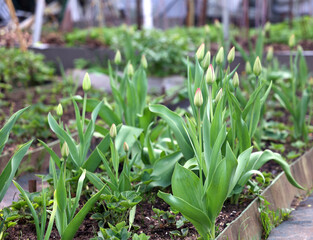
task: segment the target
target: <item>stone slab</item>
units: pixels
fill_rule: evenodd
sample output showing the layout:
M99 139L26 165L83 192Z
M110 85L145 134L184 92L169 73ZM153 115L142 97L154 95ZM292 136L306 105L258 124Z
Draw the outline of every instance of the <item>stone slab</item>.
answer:
M286 221L285 221L277 227L273 229L268 239L271 240L291 240L295 239L296 240L300 239L305 240L313 240L313 195L310 195L305 201L301 202L296 211L292 211L290 218Z

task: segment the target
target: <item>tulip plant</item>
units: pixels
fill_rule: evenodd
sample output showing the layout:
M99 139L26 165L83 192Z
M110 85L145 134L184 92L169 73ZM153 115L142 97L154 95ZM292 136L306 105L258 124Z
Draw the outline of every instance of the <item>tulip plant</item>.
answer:
M284 82L278 86L274 86L275 95L278 100L285 109L291 114L291 118L294 126L293 129L293 135L294 139L302 139L306 142L308 142L308 126L311 123L307 121L305 117L309 109L309 103L312 96L310 89L309 82L307 81L308 77L308 72L306 62L304 58L303 53L301 47L297 50L295 60L292 55L295 44L295 36L291 34L289 41L290 53L290 61L291 77L288 82ZM301 90L301 96L298 95Z
M221 210L224 202L228 197L234 196L238 202L238 195L254 173L263 176L258 170L266 161L273 160L280 164L285 172L290 183L297 187L302 188L292 177L289 166L279 154L266 150L262 152L252 152L251 138L257 126L261 102L265 100L259 96L261 90L266 84L260 83L258 88L252 94L243 111L232 90L234 83L237 87L236 79L231 82L234 72L226 74L220 69L221 73L219 77L215 78L213 72L213 67L209 65L208 72L204 77L204 71L199 62L203 56L202 49L197 51L194 74L192 75L190 66L188 70L188 90L190 103L192 110L192 115L185 120L162 105L150 105L150 110L163 118L170 125L186 161L184 165L176 164L172 179L172 194L159 192L158 196L164 200L175 209L181 212L195 227L203 239L215 239L215 220ZM222 49L216 58L217 66L221 68L223 61ZM255 75L259 76L261 72L260 64L257 59L254 69Z

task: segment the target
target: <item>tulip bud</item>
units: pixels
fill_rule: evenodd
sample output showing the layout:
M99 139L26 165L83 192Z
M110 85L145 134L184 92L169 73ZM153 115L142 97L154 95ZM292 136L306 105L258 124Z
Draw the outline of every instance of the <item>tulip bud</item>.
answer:
M309 80L309 84L312 88L313 84L313 77L310 77Z
M215 19L214 22L215 27L217 28L221 28L221 25L219 20L217 19Z
M91 83L90 78L88 73L86 72L85 76L84 77L82 87L85 92L86 92L90 89L91 85Z
M69 155L69 148L67 143L65 141L63 145L62 144L61 153L62 157L65 158Z
M215 101L218 102L220 101L223 95L222 87L217 94L215 98Z
M255 76L259 76L260 75L262 71L262 67L261 62L258 56L257 56L256 60L255 60L253 68L253 72Z
M252 70L251 65L249 61L247 61L245 65L245 70L247 74L251 74L252 72Z
M202 60L204 56L205 45L203 42L199 47L196 53L196 58L197 56L198 61Z
M117 66L118 65L121 63L121 54L119 50L118 49L115 55L114 62Z
M210 60L211 56L210 51L207 51L207 52L202 62L202 66L205 70L210 64Z
M264 28L265 32L269 32L270 31L271 23L270 22L266 22L266 25L265 23Z
M293 48L295 45L295 36L296 35L292 34L289 39L288 43L290 48Z
M115 126L114 122L111 126L109 133L110 133L111 138L115 138L117 134L116 124Z
M228 54L227 59L229 63L233 62L235 57L235 47L232 47Z
M210 28L208 24L207 23L204 27L206 35L207 34L211 33L210 32Z
M216 56L216 63L220 65L223 63L224 59L224 48L222 47L221 46Z
M273 46L270 46L268 49L267 56L266 57L267 61L271 61L273 58Z
M63 108L60 102L56 108L56 112L59 117L61 117L63 114Z
M211 63L207 70L205 78L207 83L208 84L210 85L214 83L216 79L215 78L214 68L213 67Z
M128 63L127 69L127 73L129 78L133 78L132 77L134 74L134 69L132 64L130 63Z
M202 93L199 87L196 91L194 98L194 105L199 108L201 107L203 103L203 98Z
M126 153L129 151L129 147L127 143L125 142L124 141L123 148Z
M141 64L145 70L146 68L147 70L148 66L147 60L145 56L146 55L142 55L141 58Z
M303 49L301 45L298 45L297 48L298 52L302 54L303 53Z
M233 85L236 89L239 85L239 77L236 71L233 78Z

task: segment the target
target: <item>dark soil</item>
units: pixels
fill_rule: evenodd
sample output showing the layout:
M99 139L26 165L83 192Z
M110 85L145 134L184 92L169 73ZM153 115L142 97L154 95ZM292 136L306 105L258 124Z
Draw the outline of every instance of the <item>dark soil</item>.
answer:
M20 220L16 226L10 228L6 231L8 234L6 238L4 239L9 240L19 240L23 239L36 240L37 238L36 232L35 225L24 220ZM86 240L95 237L96 234L99 229L97 222L97 221L90 218L91 215L88 215L81 225L73 239L76 240ZM55 226L53 228L49 239L60 239L60 236Z
M2 103L0 115L0 126L4 125L8 118L10 116L17 111L27 106L30 106L39 103L49 106L57 106L60 100L65 97L69 97L69 95L65 95L63 91L51 92L52 84L51 82L49 85L37 87L33 87L25 89L15 89L11 92L5 93L5 96L0 101ZM33 136L24 136L18 137L11 132L10 141L6 144L4 149L3 154L7 153L11 153L16 150L17 146L26 142L30 140ZM69 124L71 119L75 119L74 107L70 101L69 104L63 105L63 113L62 120L64 124ZM54 133L50 130L50 135L46 138L40 137L41 140L47 143L54 141L57 139ZM39 142L35 138L34 141L30 149L30 150L35 148L39 146ZM83 90L80 88L78 88L77 92L72 94L83 96ZM23 121L23 115L22 114L15 125L17 125ZM48 113L37 113L42 115L43 118L47 119ZM53 109L51 112L53 116L57 119L57 115ZM46 129L50 129L48 125L46 125Z
M148 193L144 195L144 200L137 205L135 220L133 225L139 227L138 231L131 230L137 234L144 233L150 237L150 240L177 239L182 239L169 233L176 230L177 230L175 223L168 223L164 218L157 218L155 213L153 212L152 208L157 208L164 211L169 211L173 214L169 205L165 203L162 199L156 197L156 190ZM253 199L244 198L240 200L240 205L233 205L228 202L224 205L221 212L216 221L216 225L218 226L217 234L223 231L228 225L230 223L237 218ZM27 239L36 239L36 232L35 225L24 219L18 221L17 225L7 230L8 236L4 239L8 240ZM97 221L90 218L91 214L89 214L83 222L75 236L74 240L83 239L89 239L96 236L99 229ZM188 228L188 235L183 239L192 240L196 240L199 236L196 230L192 224L188 222L178 229ZM54 225L50 238L51 239L61 239L55 226ZM183 216L180 214L176 214L176 220L178 220Z

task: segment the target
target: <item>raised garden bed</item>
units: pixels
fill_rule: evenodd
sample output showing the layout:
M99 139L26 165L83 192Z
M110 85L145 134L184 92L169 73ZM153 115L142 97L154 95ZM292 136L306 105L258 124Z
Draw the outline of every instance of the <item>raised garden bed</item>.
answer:
M301 190L294 187L287 180L285 173L280 173L268 187L261 194L270 204L269 208L273 211L280 209L290 209L295 198L306 195L313 186L313 148L308 151L296 161L291 164L291 170L294 177L307 190ZM259 209L260 203L259 198L256 198L240 215L237 219L232 222L217 238L221 240L226 239L237 239L239 235L241 239L261 239L263 231L263 227L261 222Z

